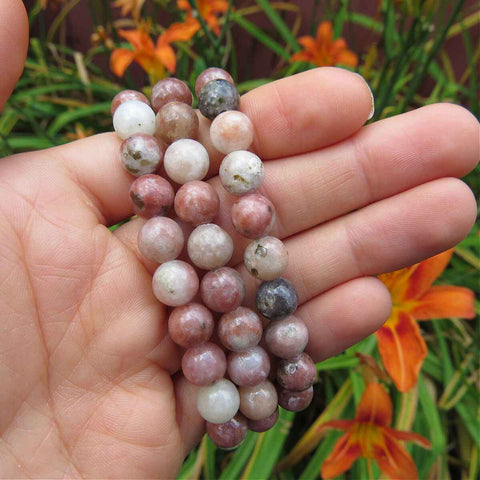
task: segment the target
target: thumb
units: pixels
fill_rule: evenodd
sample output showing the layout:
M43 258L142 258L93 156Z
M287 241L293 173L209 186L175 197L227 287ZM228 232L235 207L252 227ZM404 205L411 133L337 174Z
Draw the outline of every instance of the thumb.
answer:
M0 0L1 5L0 12L0 64L1 68L0 83L0 112L10 95L23 70L28 47L28 20L25 8L21 0Z

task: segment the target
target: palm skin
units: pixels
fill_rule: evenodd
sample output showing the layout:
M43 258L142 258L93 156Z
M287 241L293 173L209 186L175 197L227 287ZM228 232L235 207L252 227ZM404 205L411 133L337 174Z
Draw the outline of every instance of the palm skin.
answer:
M195 410L195 389L178 373L181 353L167 335L166 309L152 296L151 275L155 267L139 255L135 241L142 219L129 222L113 233L106 227L132 215L127 191L133 179L120 167L116 156L120 141L112 134L103 134L58 148L1 159L0 165L0 302L3 307L0 334L0 478L173 478L184 457L201 436L204 425ZM389 294L375 275L411 264L451 247L467 234L475 218L475 202L469 189L456 178L467 174L478 162L478 123L468 112L456 106L433 106L362 128L371 108L370 92L360 77L341 70L325 68L276 82L251 92L242 99L242 109L248 113L256 127L255 149L266 162L266 180L263 189L277 207L278 222L274 234L285 239L291 257L286 275L298 288L301 304L298 313L311 329L308 350L317 361L331 356L376 330L388 316L391 306ZM233 232L227 216L231 199L222 192L216 175L220 158L210 147L212 163L210 179L224 202L218 222L232 234L237 245L232 266L240 263L244 242ZM0 106L20 73L14 54L0 49L0 60L11 59L0 92ZM23 15L20 2L12 2L13 10L0 12L12 22ZM247 285L249 302L256 285L239 265ZM202 121L202 140L208 144L207 121ZM25 24L13 32L26 38ZM304 92L310 92L311 102L302 103Z

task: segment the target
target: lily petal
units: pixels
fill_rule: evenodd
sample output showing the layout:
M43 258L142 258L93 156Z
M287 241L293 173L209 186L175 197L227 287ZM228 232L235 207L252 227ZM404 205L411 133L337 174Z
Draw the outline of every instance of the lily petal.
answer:
M384 365L388 373L394 382L398 390L402 392L407 391L416 384L419 371L427 353L426 345L420 333L420 330L416 321L410 314L402 311L396 311L390 318L376 333L378 344L378 348Z
M148 34L144 31L140 29L135 30L118 30L119 36L120 36L128 41L133 46L135 50L144 50L150 52L154 51L154 44L152 40Z
M338 54L335 59L335 60L337 64L341 64L353 67L353 68L357 67L358 63L358 59L357 55L353 52L349 50L344 50Z
M157 57L160 61L171 73L175 73L176 63L176 58L175 53L171 46L167 44L157 47L156 52Z
M360 456L361 452L360 445L356 442L352 442L351 433L347 432L339 438L335 445L333 450L329 456L324 461L322 465L321 472L322 477L326 479L334 478L350 468L354 461Z
M117 49L112 52L110 59L110 68L113 73L121 78L124 75L125 71L135 58L135 54L133 51L126 49Z
M414 432L401 431L397 430L387 427L385 427L384 430L386 434L398 440L413 442L418 445L422 446L423 448L430 449L431 445L427 439L421 435Z
M184 23L178 22L171 24L168 28L159 38L157 42L157 48L162 45L176 41L180 41L185 42L190 40L201 27L199 21L195 18L189 15Z
M290 62L300 61L301 62L312 62L313 60L313 56L307 52L303 51L304 52L298 52L292 55L290 59Z
M347 430L352 427L355 423L353 420L332 420L324 423L320 425L317 431L320 432L324 430L329 429Z
M419 320L426 320L434 318L447 318L451 317L474 318L475 314L474 309L474 293L468 288L453 286L433 286L418 300L418 304L410 311L413 317Z
M314 38L310 36L302 36L297 39L298 43L302 46L308 51L313 52L316 50L316 44Z
M376 382L373 381L368 383L359 403L357 409L355 417L355 422L372 423L377 426L389 426L392 421L393 406L390 397L383 386Z
M321 22L317 30L316 40L319 45L326 45L330 46L332 42L333 38L333 29L332 24L329 20L324 22Z

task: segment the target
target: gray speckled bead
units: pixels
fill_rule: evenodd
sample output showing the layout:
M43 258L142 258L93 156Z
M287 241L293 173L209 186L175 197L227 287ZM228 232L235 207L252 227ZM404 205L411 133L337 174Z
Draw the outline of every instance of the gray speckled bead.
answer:
M303 352L308 342L309 335L307 326L301 319L292 315L284 319L273 322L267 327L265 335L265 340L267 347L270 352L278 357L285 359L293 358Z
M164 150L163 146L155 137L137 132L123 141L120 147L120 157L123 167L131 174L137 177L147 174L153 174L161 167L164 156ZM121 109L122 104L117 110Z
M229 234L216 224L209 224L198 225L190 235L187 245L188 254L193 263L198 267L203 269L212 270L225 265L230 259L233 253L233 242Z
M265 236L250 243L245 250L244 255L244 259L245 265L250 274L259 279L264 280L272 280L282 275L286 270L288 263L288 253L287 249L282 241L275 237L269 236Z
M304 352L293 358L288 360L284 359L279 362L277 369L277 380L279 385L286 390L300 392L305 390L312 386L316 377L316 369L315 364L309 355Z
M207 83L200 91L198 98L198 107L201 113L206 117L212 120L223 112L230 110L238 110L240 105L240 97L234 85L227 81L222 79L218 79Z
M265 317L271 320L278 320L289 316L295 311L298 305L298 295L293 285L287 280L283 278L279 278L272 280L263 282L256 291L256 306L258 311Z
M179 256L184 244L184 237L183 232L179 225L173 219L166 217L153 217L146 222L139 231L138 238L138 246L141 253L147 258L156 262L161 263L173 260Z
M261 160L258 156L251 152L243 150L239 150L228 154L223 160L220 166L219 173L221 182L225 189L231 194L239 196L254 192L261 186L265 175L264 166Z

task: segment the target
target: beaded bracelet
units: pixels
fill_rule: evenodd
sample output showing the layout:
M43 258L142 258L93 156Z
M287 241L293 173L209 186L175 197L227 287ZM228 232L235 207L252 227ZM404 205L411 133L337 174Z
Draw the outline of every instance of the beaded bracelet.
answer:
M188 381L198 386L197 409L206 422L206 432L219 448L235 448L244 440L248 429L258 432L269 430L278 419L278 405L290 411L301 411L311 403L316 372L314 361L304 352L308 339L308 329L301 319L292 315L297 307L297 294L292 284L281 276L287 268L288 252L283 242L269 234L275 222L275 210L271 201L258 192L264 178L264 167L260 158L248 150L253 142L254 128L249 118L239 111L240 98L231 76L220 68L209 68L198 76L195 87L200 113L211 120L210 137L213 146L225 156L220 166L219 175L224 189L236 198L231 209L231 220L236 232L252 240L244 251L244 263L249 273L261 282L255 296L257 313L243 305L246 287L239 273L226 265L232 257L234 246L231 236L214 222L220 207L219 196L210 184L203 181L209 169L209 156L205 147L198 142L199 120L192 106L194 97L186 84L175 78L164 78L153 87L151 102L140 92L125 90L115 96L112 102L113 127L122 140L120 156L124 168L137 178L129 189L134 212L147 220L138 234L138 248L144 257L160 264L152 278L153 292L159 301L171 308L167 330L173 341L185 350L182 359L182 372ZM177 259L185 244L184 231L176 220L167 216L173 207L179 221L194 226L187 242L188 256L193 265ZM173 185L158 173L162 165L169 179L180 185L175 194ZM211 340L215 330L221 346ZM197 272L207 270L200 282ZM222 314L217 322L214 314Z

